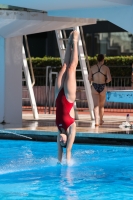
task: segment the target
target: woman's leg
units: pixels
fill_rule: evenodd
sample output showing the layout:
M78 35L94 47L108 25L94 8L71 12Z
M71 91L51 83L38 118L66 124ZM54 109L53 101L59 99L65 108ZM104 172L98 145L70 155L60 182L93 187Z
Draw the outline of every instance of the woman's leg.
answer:
M71 57L71 53L73 41L73 30L70 34L67 44L66 49L64 60L64 64L68 65L67 66L67 68L70 64Z
M100 125L102 125L104 121L103 120L104 110L104 106L106 97L106 93L104 92L102 92L99 97L99 109L100 121Z
M64 64L61 69L58 75L55 87L55 100L57 97L59 92L63 86L64 85L64 81L66 76L66 64Z
M64 61L64 63L58 75L57 80L55 87L55 100L56 98L57 97L60 90L63 86L64 85L64 81L66 77L66 70L70 63L71 56L72 40L72 36L73 38L72 32L69 37L67 45L66 50Z
M93 86L92 84L91 91L92 89L92 94L94 105L94 109L95 121L95 125L99 125L99 96L100 96L98 92L97 92Z
M95 93L92 92L92 94L94 105L94 109L95 121L95 125L98 126L99 124L99 94Z
M73 33L73 50L71 52L71 62L67 70L66 78L64 83L64 87L66 98L69 100L67 101L73 102L75 101L76 93L76 69L78 62L78 51L77 47L78 37L78 33L79 32L75 31Z

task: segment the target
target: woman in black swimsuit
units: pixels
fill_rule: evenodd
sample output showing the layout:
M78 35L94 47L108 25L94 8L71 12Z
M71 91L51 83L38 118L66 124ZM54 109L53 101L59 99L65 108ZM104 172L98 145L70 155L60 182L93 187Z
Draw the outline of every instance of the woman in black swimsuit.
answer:
M106 83L110 82L111 80L111 76L109 68L105 65L104 64L104 56L103 54L99 54L97 57L97 65L92 66L89 72L89 76L88 78L91 84L92 81L92 95L94 103L94 107L95 121L95 126L99 126L99 124L102 125L104 121L103 120L104 111L104 107L106 96ZM99 116L100 118L100 123L99 120Z

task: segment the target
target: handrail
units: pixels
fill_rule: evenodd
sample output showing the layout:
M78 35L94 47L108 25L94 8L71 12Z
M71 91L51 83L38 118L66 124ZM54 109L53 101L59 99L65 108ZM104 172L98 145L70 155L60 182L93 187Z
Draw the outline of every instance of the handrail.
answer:
M52 71L51 66L47 66L46 69L46 77L45 82L46 80L45 87L45 94L46 98L45 109L45 115L47 111L47 109L48 95L48 81L49 77L48 79L48 73L50 69L50 73Z
M32 88L35 84L35 76L34 75L32 63L30 53L28 42L27 37L28 36L24 35L25 43L28 56L29 60L30 68L32 80Z
M88 68L88 72L90 70L90 66L89 62L88 57L86 46L85 39L84 38L83 29L81 25L79 28L80 30L82 42L85 56L86 58L86 63Z
M56 85L57 78L58 74L58 72L54 72L50 71L49 76L50 89L49 90L49 113L50 115L51 105L51 93L53 78L52 80L52 75L56 75L55 84ZM54 100L53 107L55 107L55 97Z
M49 107L49 113L50 115L51 105L51 94L52 82L53 81L52 77L53 79L52 75L56 75L55 83L56 85L56 83L58 72L54 72L51 70L56 69L61 67L57 66L53 66L55 67L49 66L47 66L46 69L46 75L45 82L46 80L45 85L45 93L46 97L45 110L45 115L47 112L47 104ZM55 99L54 101L54 107L55 105Z

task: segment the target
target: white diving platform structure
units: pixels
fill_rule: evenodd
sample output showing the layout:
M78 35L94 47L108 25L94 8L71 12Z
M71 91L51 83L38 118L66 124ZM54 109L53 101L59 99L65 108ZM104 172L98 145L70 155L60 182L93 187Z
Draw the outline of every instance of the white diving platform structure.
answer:
M1 57L0 62L0 89L1 93L0 104L0 123L15 124L22 124L22 76L23 56L24 52L22 52L23 40L23 35L48 31L62 29L72 27L93 24L97 23L95 19L88 19L72 18L54 17L48 16L46 12L17 10L1 9L0 14L0 53ZM33 101L33 110L35 106L35 101ZM35 109L35 116L39 115ZM31 96L33 98L33 91ZM26 82L29 82L28 78ZM35 117L36 120L39 117Z
M68 28L73 27L82 26L96 23L96 19L104 19L109 21L132 33L133 33L133 0L77 0L66 0L68 1L56 0L57 1L50 0L46 1L42 0L37 1L35 0L25 0L21 1L15 0L1 0L0 11L0 59L0 89L1 93L0 104L0 123L21 124L22 122L22 70L23 60L22 55L23 35L25 35L49 31L55 30L59 30Z

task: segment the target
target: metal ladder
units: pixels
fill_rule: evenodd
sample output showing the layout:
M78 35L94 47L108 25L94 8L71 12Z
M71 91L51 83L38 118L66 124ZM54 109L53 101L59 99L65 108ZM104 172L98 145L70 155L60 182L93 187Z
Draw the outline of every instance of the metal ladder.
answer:
M27 61L26 56L25 49L23 45L22 48L22 52L23 62L22 71L23 75L22 80L22 84L26 86L22 89L27 93L28 93L27 97L22 98L23 101L29 101L31 105L32 110L34 119L38 119L39 117L37 108L34 94L33 87L35 83L35 81L32 65L30 55L28 44L27 38L26 35L24 37L27 51L29 59L31 75L31 76L30 76L30 74ZM32 83L31 81L31 77L32 76Z
M47 112L47 107L48 109L48 113L51 114L51 107L53 107L53 114L54 112L55 102L55 98L52 92L52 87L53 85L52 84L54 79L54 87L55 85L57 80L58 72L52 70L55 70L60 67L53 66L55 67L47 66L46 69L46 81L45 88L46 86L45 91L46 100L45 107L45 115ZM52 101L53 99L53 103L52 105ZM54 77L55 79L52 78Z
M78 54L80 66L81 69L79 70L82 72L82 76L84 84L87 100L88 105L90 113L91 118L93 121L94 117L94 111L93 113L94 106L92 97L90 84L88 80L88 75L87 66L88 64L88 68L89 68L89 64L88 60L87 60L85 54L86 52L86 48L83 49L83 44L85 47L85 41L84 43L82 42L83 36L82 26L81 29L78 27L73 27L68 30L77 30L79 34L78 48L79 56ZM63 66L65 54L65 48L67 40L68 40L66 36L66 31L64 31L69 29L64 29L66 30L57 30L55 31L58 45L60 55L62 64ZM81 101L83 100L76 99L75 106L74 104L75 114L75 119L78 119L78 115L76 111L76 102ZM86 63L86 60L87 61L87 65ZM81 37L82 34L82 39ZM85 101L84 99L83 101Z

